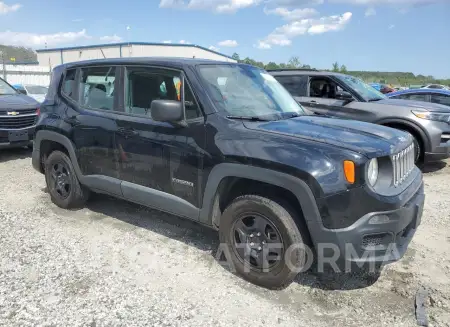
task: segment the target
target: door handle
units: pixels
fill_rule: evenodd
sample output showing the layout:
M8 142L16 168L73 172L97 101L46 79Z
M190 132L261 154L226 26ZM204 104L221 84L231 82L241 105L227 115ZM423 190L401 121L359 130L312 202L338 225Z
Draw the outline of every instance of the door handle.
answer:
M315 100L310 100L309 103L313 104L317 104L317 101Z
M137 135L139 134L138 131L134 130L135 129L129 128L119 127L117 131L120 134L126 137L138 136Z
M66 123L72 126L76 126L81 124L81 123L77 118L76 116L71 116L73 117L68 117L63 119Z

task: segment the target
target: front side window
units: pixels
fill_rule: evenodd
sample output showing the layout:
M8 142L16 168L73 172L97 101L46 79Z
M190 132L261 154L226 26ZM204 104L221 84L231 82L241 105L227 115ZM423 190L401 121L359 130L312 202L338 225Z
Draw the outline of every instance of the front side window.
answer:
M0 78L0 96L3 95L10 95L17 94L17 91L7 83L7 82Z
M150 109L152 101L164 99L167 100L181 101L179 89L181 82L181 77L179 72L175 71L160 69L152 69L137 67L135 68L128 68L126 77L125 90L126 95L125 100L126 105L125 109L127 113L147 116L151 117Z
M274 115L288 113L303 114L303 108L294 100L290 94L274 77L263 70L256 67L236 64L220 64L218 65L199 65L197 69L201 77L206 90L212 100L219 110L225 111L228 115L237 116L251 116Z
M92 109L113 110L114 106L114 95L115 75L116 67L90 67L81 69L79 89L80 96L79 103L83 106Z
M431 102L440 104L450 106L450 94L449 96L445 95L437 95L433 94L432 96L431 94Z
M161 69L136 68L127 68L125 88L125 94L126 112L132 114L143 115L151 118L151 112L150 112L152 101L165 99L166 100L181 101L182 95L182 90L184 87L184 97L185 117L187 120L199 117L201 114L199 107L190 88L187 84L183 85L182 80L181 73L176 71Z
M352 76L346 75L337 75L336 77L355 92L359 94L364 100L369 101L376 101L388 98L383 94L371 86L365 83L360 79Z

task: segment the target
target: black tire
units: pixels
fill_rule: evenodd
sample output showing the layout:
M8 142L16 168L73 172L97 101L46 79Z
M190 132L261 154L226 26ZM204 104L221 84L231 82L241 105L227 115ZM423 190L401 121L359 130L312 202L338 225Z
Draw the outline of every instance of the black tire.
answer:
M227 250L228 257L226 259L231 261L234 271L248 281L260 286L271 289L280 289L289 285L294 279L299 272L300 268L306 264L307 260L307 256L304 250L295 251L291 255L291 265L288 265L286 258L286 250L293 245L301 247L306 246L304 241L305 239L294 221L300 217L296 217L296 213L272 200L261 196L253 195L245 195L237 198L226 208L221 218L219 232L221 246L224 246ZM235 231L235 226L244 217L251 217L259 215L268 222L267 228L274 227L279 234L284 250L282 257L274 266L266 269L259 269L253 266L250 262L243 259L236 249L236 234L239 239L242 234ZM245 235L248 247L249 235ZM266 244L272 241L265 243L258 239L259 244ZM294 266L296 269L289 268ZM256 243L250 243L251 246ZM253 233L249 234L253 237Z
M400 129L401 130L404 132L408 133L412 136L413 140L414 147L415 163L416 165L421 163L423 157L421 144L417 138L410 132L408 130Z
M70 159L65 153L58 151L53 151L48 157L45 163L45 177L48 191L51 197L52 202L59 207L66 209L80 208L83 207L89 196L89 190L85 189L79 182ZM64 189L64 194L60 191ZM60 188L63 183L64 187Z

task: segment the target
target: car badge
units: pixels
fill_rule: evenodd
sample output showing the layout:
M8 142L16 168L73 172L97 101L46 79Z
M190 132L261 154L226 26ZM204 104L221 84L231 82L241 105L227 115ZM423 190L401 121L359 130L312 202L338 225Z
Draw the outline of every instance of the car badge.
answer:
M13 111L11 112L7 112L7 116L8 115L14 116L19 115L19 112Z

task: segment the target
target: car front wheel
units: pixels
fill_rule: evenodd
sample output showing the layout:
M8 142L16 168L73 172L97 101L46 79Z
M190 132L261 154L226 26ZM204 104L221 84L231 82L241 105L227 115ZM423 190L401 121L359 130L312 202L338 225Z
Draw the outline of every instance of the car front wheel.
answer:
M271 289L280 289L290 284L296 276L305 267L307 257L306 246L301 232L294 221L299 218L295 212L286 206L265 197L254 195L245 195L237 198L226 208L221 218L219 231L221 246L226 246L228 256L227 260L231 260L232 266L237 273L245 279L257 285Z

